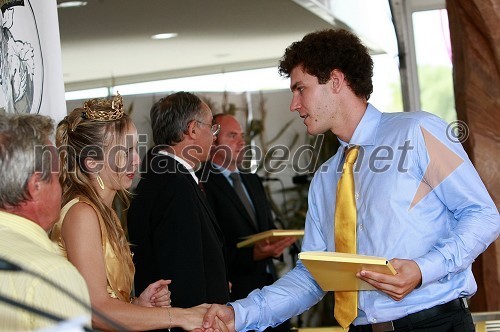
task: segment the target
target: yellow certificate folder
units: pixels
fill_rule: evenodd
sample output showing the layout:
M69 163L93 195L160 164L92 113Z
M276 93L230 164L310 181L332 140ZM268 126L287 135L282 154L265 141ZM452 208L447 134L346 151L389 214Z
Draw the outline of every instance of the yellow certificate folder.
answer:
M333 252L303 252L299 254L299 258L307 268L324 291L343 291L366 290L375 290L375 288L369 284L356 277L356 273L362 270L367 270L392 275L396 274L395 270L387 259L382 257L370 256Z
M304 235L304 230L292 230L274 229L252 235L247 237L244 241L237 243L237 248L240 248L254 245L255 243L263 240L268 238L272 243L278 240L282 237L294 236L299 237Z

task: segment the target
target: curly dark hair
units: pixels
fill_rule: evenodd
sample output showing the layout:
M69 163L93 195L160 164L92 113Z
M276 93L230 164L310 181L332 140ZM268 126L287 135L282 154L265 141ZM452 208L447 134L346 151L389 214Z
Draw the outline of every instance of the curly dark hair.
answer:
M325 29L308 34L300 41L294 42L286 49L284 54L280 61L278 69L281 76L289 78L293 69L300 65L309 74L317 77L319 83L324 84L329 81L332 70L337 69L344 73L347 81L353 92L359 97L369 99L370 95L373 91L372 79L373 71L373 61L370 56L367 48L356 35L346 30L340 29Z

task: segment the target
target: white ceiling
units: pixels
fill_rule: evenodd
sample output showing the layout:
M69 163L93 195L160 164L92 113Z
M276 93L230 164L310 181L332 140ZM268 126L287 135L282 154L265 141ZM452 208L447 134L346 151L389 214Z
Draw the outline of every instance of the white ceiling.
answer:
M88 4L81 8L58 8L64 77L67 91L102 86L108 86L190 75L226 72L236 70L275 66L288 45L314 30L333 27L329 23L290 0L144 0L140 1L122 0L87 0ZM175 31L179 37L165 40L151 40L150 35Z

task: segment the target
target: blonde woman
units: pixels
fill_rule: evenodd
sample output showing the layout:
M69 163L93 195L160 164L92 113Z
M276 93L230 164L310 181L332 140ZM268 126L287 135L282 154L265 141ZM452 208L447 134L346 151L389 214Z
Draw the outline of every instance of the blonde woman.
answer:
M120 221L111 206L116 194L128 205L126 190L131 186L133 178L139 164L139 157L137 153L137 131L131 120L123 111L123 100L118 94L111 99L93 99L84 103L83 107L73 110L57 127L56 142L59 149L61 166L60 179L63 190L63 206L60 218L51 232L51 238L58 243L65 252L69 261L73 263L87 282L93 307L129 330L145 330L178 327L188 330L201 326L201 321L207 306L203 305L187 309L174 308L170 307L170 293L168 289L169 280L159 280L148 287L136 298L130 297L135 269L132 261L130 248ZM99 329L110 329L111 327L98 317L92 317L93 327Z

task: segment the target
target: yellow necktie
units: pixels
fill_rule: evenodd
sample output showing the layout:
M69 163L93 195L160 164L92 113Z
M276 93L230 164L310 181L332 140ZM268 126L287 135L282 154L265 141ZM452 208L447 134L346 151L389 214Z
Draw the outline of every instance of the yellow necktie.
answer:
M359 148L357 145L348 149L343 167L343 171L337 187L335 217L335 252L356 253L356 223L357 217L354 193L354 189L353 166L358 156ZM335 299L334 315L338 323L345 329L350 325L357 315L357 307L358 295L357 291L339 291L334 293Z

